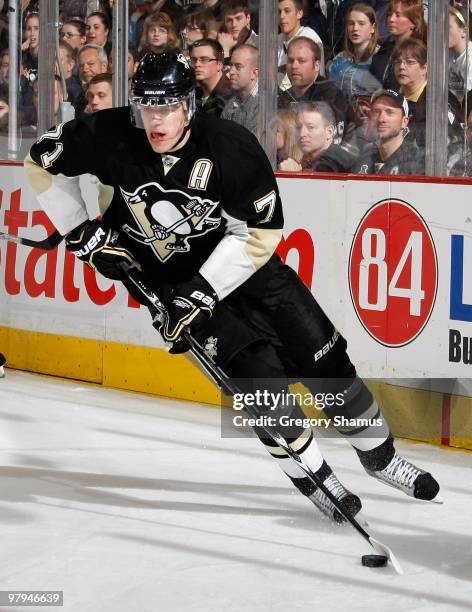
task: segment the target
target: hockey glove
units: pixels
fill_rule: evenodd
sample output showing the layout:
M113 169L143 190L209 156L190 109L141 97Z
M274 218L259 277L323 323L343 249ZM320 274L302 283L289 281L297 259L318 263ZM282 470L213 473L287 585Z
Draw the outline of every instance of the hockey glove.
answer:
M123 262L129 265L135 260L129 251L119 245L118 240L119 235L118 232L108 227L101 222L96 220L88 220L68 234L66 238L66 248L73 253L81 260L94 270L106 277L115 280L123 280L123 275L119 266Z
M217 297L215 292L208 282L198 273L190 281L175 287L171 294L163 324L160 329L162 335L165 341L173 343L170 352L175 354L186 352L189 347L182 334L186 327L193 332L197 331L212 315L216 304Z

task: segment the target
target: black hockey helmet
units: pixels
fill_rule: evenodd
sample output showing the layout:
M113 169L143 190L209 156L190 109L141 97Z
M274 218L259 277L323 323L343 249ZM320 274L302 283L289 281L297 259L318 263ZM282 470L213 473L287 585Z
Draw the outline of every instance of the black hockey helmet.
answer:
M140 114L140 108L147 108L155 106L170 106L177 103L184 103L187 116L187 125L191 120L195 111L195 88L196 84L194 71L184 55L173 50L167 50L161 53L148 52L140 61L133 79L130 97L131 114L133 123L138 127L143 127Z

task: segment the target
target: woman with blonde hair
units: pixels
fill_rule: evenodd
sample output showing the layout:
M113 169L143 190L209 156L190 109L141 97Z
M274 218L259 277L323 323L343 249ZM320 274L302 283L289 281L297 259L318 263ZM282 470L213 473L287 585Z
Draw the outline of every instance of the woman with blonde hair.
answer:
M390 4L386 16L387 27L390 34L372 60L370 71L378 80L381 84L383 88L398 90L399 85L396 80L391 59L391 55L396 44L402 41L412 38L421 40L426 43L426 26L424 18L424 10L422 0L390 0Z
M375 10L367 4L357 3L348 9L345 19L345 27L344 50L335 56L329 70L330 79L343 93L351 105L359 96L370 96L379 86L378 82L369 71L373 56L378 50L378 31Z
M160 53L166 49L179 49L180 46L175 27L173 22L167 14L162 12L158 12L150 14L145 20L140 45L141 55L149 51Z
M291 159L300 164L303 154L298 145L298 139L296 125L296 113L290 108L285 109L279 109L277 113L277 135L276 139L277 147L277 165L286 160Z

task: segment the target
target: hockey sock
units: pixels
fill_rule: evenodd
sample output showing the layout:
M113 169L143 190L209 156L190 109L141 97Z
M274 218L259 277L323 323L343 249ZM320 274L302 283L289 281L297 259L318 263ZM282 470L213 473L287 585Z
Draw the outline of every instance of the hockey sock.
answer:
M317 443L310 428L303 430L298 438L294 439L287 439L291 447L303 460L310 469L315 472L322 466L323 459ZM266 449L277 462L286 475L293 479L305 478L305 474L297 464L278 446L270 440L261 439Z
M331 419L340 435L344 437L355 449L365 469L375 470L382 469L388 465L394 454L393 438L388 425L375 399L362 380L357 377L348 381L344 379L340 380L340 386L344 387L342 405L325 408L325 412Z

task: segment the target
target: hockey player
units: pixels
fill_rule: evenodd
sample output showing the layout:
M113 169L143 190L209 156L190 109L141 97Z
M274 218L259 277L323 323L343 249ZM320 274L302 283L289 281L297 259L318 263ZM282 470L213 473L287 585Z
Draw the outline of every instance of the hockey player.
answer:
M275 251L282 234L283 216L277 185L270 165L255 136L233 122L195 115L195 81L193 71L181 53L146 54L138 66L131 93L130 107L107 110L60 125L41 137L24 163L32 186L49 217L66 239L66 248L99 273L111 279L124 280L120 263L139 262L145 282L165 301L167 313L160 331L174 353L188 350L182 334L187 327L204 347L210 338L217 339L215 360L231 377L249 381L246 390L260 378L271 391L286 389L290 380L312 379L312 392L341 393L343 406L326 407L328 417L381 419L379 407L347 356L345 341L293 270L282 263ZM397 454L387 423L383 419L380 427L344 425L340 432L354 447L366 472L418 499L437 500L439 486L433 477ZM322 456L310 428L294 427L284 437L344 506L355 515L361 507L360 499L342 485ZM343 519L324 494L307 479L301 469L262 431L256 431L268 450L298 489L335 522ZM104 184L112 187L109 205L102 220L89 219L80 193L78 175L91 172ZM294 417L304 417L298 405L283 408Z

